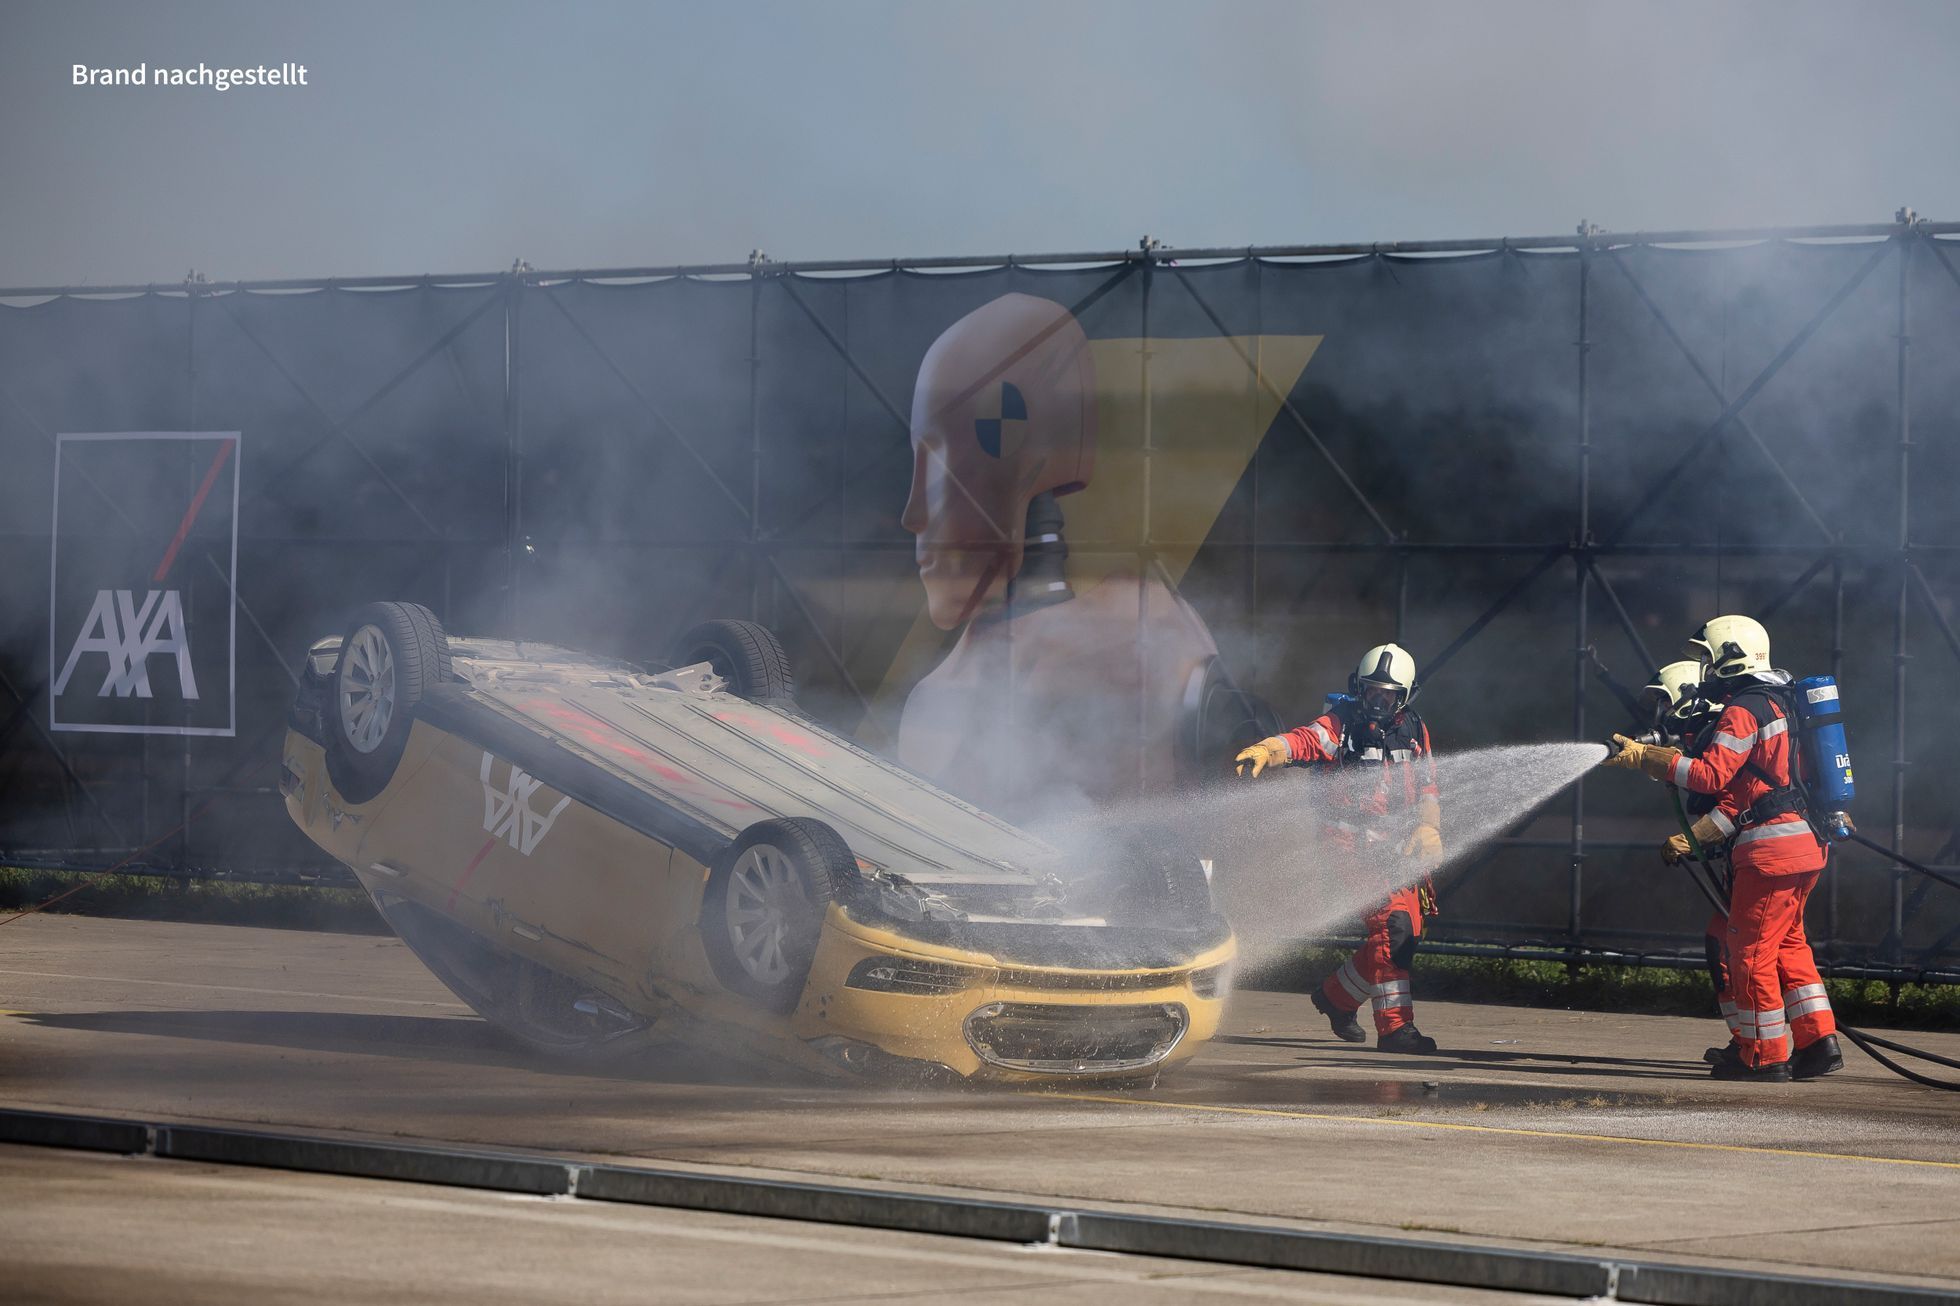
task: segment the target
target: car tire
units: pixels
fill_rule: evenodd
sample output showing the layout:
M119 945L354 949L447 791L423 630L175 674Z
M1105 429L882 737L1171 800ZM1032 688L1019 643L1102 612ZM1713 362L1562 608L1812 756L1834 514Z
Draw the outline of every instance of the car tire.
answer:
M1178 784L1193 787L1223 782L1234 777L1233 759L1237 752L1258 740L1282 733L1284 727L1273 708L1257 695L1238 688L1225 671L1222 660L1214 654L1195 667L1188 678L1179 710L1174 755Z
M844 891L857 872L857 861L840 835L823 821L801 817L767 820L748 827L716 860L706 882L701 917L702 940L715 973L725 987L773 1011L787 1013L795 1008L806 983L828 905Z
M452 674L448 639L438 618L426 607L408 603L377 601L356 611L342 640L332 679L332 694L323 711L330 779L343 798L356 803L369 801L381 792L393 777L407 743L415 711L429 690Z
M744 699L757 703L791 704L795 694L795 681L789 658L777 637L766 627L758 623L733 619L716 619L695 626L675 643L671 666L680 667L706 662L728 683L729 691Z

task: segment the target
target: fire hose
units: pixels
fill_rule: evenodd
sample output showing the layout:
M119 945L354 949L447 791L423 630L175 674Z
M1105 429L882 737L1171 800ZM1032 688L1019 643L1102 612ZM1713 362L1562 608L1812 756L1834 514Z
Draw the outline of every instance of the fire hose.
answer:
M1960 1091L1960 1082L1943 1080L1918 1073L1896 1063L1876 1049L1881 1047L1897 1053L1960 1070L1960 1061L1940 1056L1855 1029L1840 1026L1839 1030L1875 1060L1895 1073L1919 1084L1951 1091ZM1909 869L1950 887L1960 889L1960 882L1885 847L1853 830L1847 830L1849 839Z
M1676 816L1690 849L1689 872L1690 879L1721 915L1726 916L1728 909L1727 897L1721 888L1722 881L1708 861L1704 850L1694 834L1678 789L1671 786L1669 790Z

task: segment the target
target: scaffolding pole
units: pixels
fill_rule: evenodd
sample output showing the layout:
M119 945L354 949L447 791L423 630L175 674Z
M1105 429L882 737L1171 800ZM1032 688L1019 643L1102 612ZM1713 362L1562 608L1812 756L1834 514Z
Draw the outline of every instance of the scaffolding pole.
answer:
M1590 518L1591 495L1589 294L1592 255L1590 243L1582 243L1578 259L1577 337L1575 343L1577 367L1575 513L1574 534L1575 550L1572 738L1577 742L1586 739L1586 694L1590 660L1588 614L1592 537ZM1583 917L1585 780L1582 775L1572 786L1567 940L1575 951L1582 945ZM1584 242L1590 224L1580 223L1581 238ZM1579 963L1572 961L1567 968L1575 974Z

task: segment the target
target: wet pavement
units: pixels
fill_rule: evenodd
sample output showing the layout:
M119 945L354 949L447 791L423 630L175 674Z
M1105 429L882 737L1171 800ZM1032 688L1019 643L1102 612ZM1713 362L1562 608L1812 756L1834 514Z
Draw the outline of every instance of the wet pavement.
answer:
M508 1049L392 939L75 917L31 917L0 932L0 1105L477 1143L682 1166L1294 1222L1312 1227L1581 1250L1608 1248L1639 1257L1960 1285L1960 1101L1898 1079L1848 1046L1845 1072L1807 1085L1740 1085L1711 1082L1699 1053L1723 1034L1716 1021L1421 1002L1418 1020L1443 1046L1435 1056L1400 1057L1337 1041L1300 995L1236 994L1224 1037L1152 1090L1117 1092L1082 1085L1044 1093L822 1083L669 1048L603 1067L554 1064ZM1960 1034L1912 1034L1903 1040L1960 1056Z

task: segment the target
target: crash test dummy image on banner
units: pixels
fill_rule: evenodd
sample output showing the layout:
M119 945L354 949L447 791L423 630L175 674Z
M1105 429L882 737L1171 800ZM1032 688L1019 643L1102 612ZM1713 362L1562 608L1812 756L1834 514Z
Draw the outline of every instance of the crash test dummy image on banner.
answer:
M985 304L945 329L928 351L918 372L912 407L913 478L902 524L917 537L916 555L932 625L960 635L947 656L913 688L904 706L897 742L900 760L968 800L1013 820L1029 821L1173 787L1179 777L1177 734L1187 685L1218 653L1203 620L1162 577L1125 558L1101 557L1071 566L1066 532L1071 497L1095 483L1099 431L1097 359L1081 326L1060 303L1012 292Z

